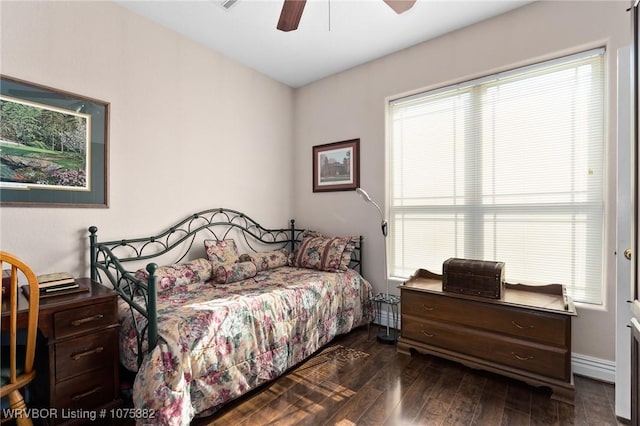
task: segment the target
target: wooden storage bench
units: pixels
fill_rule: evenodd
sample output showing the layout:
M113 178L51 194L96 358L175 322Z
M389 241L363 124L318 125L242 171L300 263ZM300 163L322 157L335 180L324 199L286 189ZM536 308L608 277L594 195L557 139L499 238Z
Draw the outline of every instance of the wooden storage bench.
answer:
M573 403L574 389L571 368L571 317L576 315L575 307L570 299L565 295L563 286L556 284L544 286L506 285L501 299L493 299L446 292L442 292L442 277L425 270L420 270L401 286L401 335L398 341L398 352L409 354L411 349L460 362L470 367L482 369L524 381L533 386L545 386L553 391L552 398Z

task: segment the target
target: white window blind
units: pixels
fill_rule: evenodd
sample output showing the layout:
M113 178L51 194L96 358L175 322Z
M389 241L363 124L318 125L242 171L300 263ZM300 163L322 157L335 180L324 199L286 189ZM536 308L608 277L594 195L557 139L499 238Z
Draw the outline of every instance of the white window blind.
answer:
M504 261L507 282L562 283L576 301L598 304L602 303L603 214L604 210L604 49L600 49L393 101L389 109L389 223L390 275L405 278L421 267L440 274L443 261L450 257Z

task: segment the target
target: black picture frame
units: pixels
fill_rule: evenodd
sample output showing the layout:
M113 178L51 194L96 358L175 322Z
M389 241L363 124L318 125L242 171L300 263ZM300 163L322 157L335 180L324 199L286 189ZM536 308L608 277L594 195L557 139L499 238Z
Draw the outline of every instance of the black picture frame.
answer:
M4 128L0 134L0 205L5 206L32 207L77 207L108 208L108 189L109 103L99 100L11 77L0 74L0 122L7 106L22 105L33 111L43 111L60 116L59 120L72 119L77 116L79 121L87 123L77 132L83 132L76 145L80 147L76 156L81 159L77 168L71 166L67 169L57 164L54 172L43 162L34 162L26 165L14 159L27 158L32 154L25 150L23 154L11 156L11 146L27 146L20 142L3 140ZM56 183L47 182L42 183L38 178L28 176L46 176L50 179L53 172L65 176L72 175L70 179L57 178ZM56 134L58 127L54 129L48 128L46 119L41 119L38 129L47 129L49 135ZM35 140L44 148L38 152L50 153L48 143L31 136ZM70 156L69 151L61 148L58 154ZM15 178L17 171L22 181ZM27 166L29 173L23 173ZM39 150L29 146L35 152Z
M313 154L313 192L343 191L356 190L359 186L360 172L359 149L359 139L352 139L344 141L314 146L312 150Z

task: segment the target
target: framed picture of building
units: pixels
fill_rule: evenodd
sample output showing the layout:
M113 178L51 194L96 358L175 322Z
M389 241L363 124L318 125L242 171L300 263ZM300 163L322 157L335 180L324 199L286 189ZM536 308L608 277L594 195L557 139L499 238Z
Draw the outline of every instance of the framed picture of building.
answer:
M360 171L359 156L359 138L345 141L313 146L313 192L355 190L359 185L359 175Z

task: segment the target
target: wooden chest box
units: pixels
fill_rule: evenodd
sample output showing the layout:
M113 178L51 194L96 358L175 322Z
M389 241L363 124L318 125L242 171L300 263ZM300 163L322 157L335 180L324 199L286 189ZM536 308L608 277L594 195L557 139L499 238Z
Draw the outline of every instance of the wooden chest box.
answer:
M573 384L571 365L571 318L576 315L575 307L561 284L537 286L516 285L505 283L502 299L484 298L458 293L442 291L442 276L420 269L400 287L401 295L401 335L397 344L397 352L411 355L411 349L456 361L475 369L482 369L517 379L534 386L546 387L552 390L551 398L573 404L575 390Z
M502 297L504 286L504 262L499 262L468 259L450 258L443 263L443 291L490 298L498 299Z

